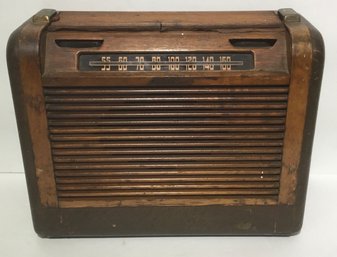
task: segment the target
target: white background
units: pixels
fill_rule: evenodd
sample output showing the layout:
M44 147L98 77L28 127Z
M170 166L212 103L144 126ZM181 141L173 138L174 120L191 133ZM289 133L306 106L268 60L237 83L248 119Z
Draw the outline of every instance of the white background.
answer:
M273 0L222 1L218 0L172 0L168 1L152 0L125 0L121 1L69 0L65 1L39 0L30 1L20 0L0 0L0 154L0 257L21 256L64 256L145 256L291 256L330 256L337 256L337 240L334 234L337 228L336 216L337 210L335 198L337 194L337 162L337 64L337 2L332 0ZM23 173L23 169L13 106L6 66L6 44L10 33L40 9L49 8L60 10L163 11L217 11L240 10L275 10L289 6L304 16L321 31L326 44L326 62L318 115L309 186L308 199L304 227L300 235L288 238L186 238L91 239L55 240L40 240L33 232L29 211L29 207Z

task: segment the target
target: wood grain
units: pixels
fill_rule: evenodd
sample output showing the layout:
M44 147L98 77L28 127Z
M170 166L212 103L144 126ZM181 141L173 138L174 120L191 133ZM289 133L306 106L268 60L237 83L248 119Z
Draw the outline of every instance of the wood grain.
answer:
M43 89L41 78L39 52L39 42L43 28L47 24L34 25L30 20L21 27L21 38L16 45L21 53L18 65L19 69L12 72L19 76L22 81L18 84L12 85L12 87L20 87L21 95L16 97L21 97L20 101L24 103L24 111L27 118L27 127L24 128L28 130L32 144L29 150L33 152L35 173L41 205L48 207L58 207L58 201L56 193L56 189L51 149L50 142L48 136L49 136ZM19 120L21 117L17 117Z
M293 204L296 186L297 169L301 151L311 61L310 35L305 26L299 22L282 22L275 12L149 13L61 12L54 16L41 42L40 60L33 64L27 59L22 60L26 83L33 85L25 88L34 151L37 162L41 195L49 195L51 188L57 192L53 204L59 200L62 207L113 206L117 203L135 206L140 203L144 204L173 205L176 199L177 205L204 205L208 203L229 204L275 204L276 199L282 204ZM124 72L79 71L79 54L92 52L99 53L206 52L251 52L254 57L254 69L245 71L147 72ZM98 40L100 44L79 48L59 45L60 40ZM237 40L249 40L252 45L234 44ZM252 44L263 40L273 44L257 45ZM140 198L149 196L149 202ZM100 202L95 206L94 197ZM206 196L204 202L199 196ZM43 175L47 169L49 175Z
M284 142L284 147L282 163L281 181L279 201L282 204L292 204L296 201L295 194L299 169L299 165L303 144L304 130L308 100L308 96L311 70L312 64L312 45L311 45L309 29L303 24L296 22L285 23L289 31L291 40L291 53L292 57L291 68L291 74L287 116L286 121L286 126Z
M198 28L205 26L209 29L220 28L232 29L230 14L224 22L218 23L198 17L199 26L194 24L193 15L184 18L185 22L172 24L163 17L160 26L162 32L113 32L98 32L94 34L86 32L76 32L71 34L61 31L48 33L46 39L46 55L44 72L45 96L51 143L112 142L129 141L143 143L151 141L173 141L190 143L196 141L250 141L254 140L265 141L282 140L283 136L289 78L285 56L286 47L284 33L281 26L268 22L269 26L264 31L248 32L244 29L246 20L241 24L240 29L231 32L230 37L220 32L208 32L205 39L204 32L190 31L191 27ZM76 67L77 50L69 48L65 50L54 43L58 39L104 39L101 47L94 51L181 51L182 47L188 46L188 51L239 51L231 43L231 39L259 38L275 39L274 47L254 49L256 70L262 70L267 78L257 72L235 73L215 73L199 72L189 75L182 73L162 74L158 73L132 74L126 78L118 74L88 73L79 73ZM65 170L74 169L78 172L107 169L171 169L203 169L254 168L267 169L280 167L281 154L258 154L250 153L207 155L198 149L191 155L160 155L144 156L145 152L136 156L121 155L104 157L97 155L72 156L54 155L53 160L57 176L63 175ZM192 177L180 177L175 181L195 182L200 180ZM151 28L151 22L138 22L137 26L144 28ZM94 88L82 87L95 76ZM156 183L167 183L173 179L161 176ZM128 28L128 24L115 24L111 29ZM262 176L260 169L257 181L269 179L266 175ZM52 27L56 24L64 26L57 21L49 27L50 31L63 29ZM254 18L258 28L264 27L263 22ZM66 82L76 88L58 87ZM185 27L185 33L169 31L181 28ZM168 83L160 78L168 76L173 79ZM214 195L227 195L218 188ZM93 127L83 123L94 119ZM143 178L134 180L141 184L148 180ZM147 110L150 102L159 104ZM152 87L164 82L166 87ZM57 183L61 183L63 177L57 177ZM114 86L128 85L127 89ZM136 194L121 192L124 196ZM274 14L269 13L269 18L275 18ZM110 108L117 105L121 110ZM76 26L76 17L71 26ZM224 105L233 106L224 110ZM91 21L94 27L96 17ZM223 84L231 87L215 86ZM173 123L176 127L166 127ZM51 58L50 53L58 58ZM83 106L80 111L76 106ZM209 127L213 124L223 125ZM245 181L244 177L236 179ZM262 124L257 127L251 124ZM157 82L151 86L152 80ZM133 109L137 103L139 108ZM267 105L273 107L266 110ZM185 87L190 84L195 87ZM60 190L59 197L63 197ZM219 180L226 181L225 177ZM186 103L179 106L182 101ZM128 20L120 20L124 23ZM204 110L199 108L205 106ZM138 127L127 127L131 125Z
M8 65L20 136L35 231L42 237L52 237L214 235L293 235L299 232L302 224L311 151L323 64L324 50L323 41L318 31L293 10L285 9L276 12L156 12L135 13L97 12L58 12L51 10L42 10L10 36L7 51ZM182 59L184 64L173 69L168 64L171 54ZM210 70L206 59L213 54L220 61ZM126 70L118 67L117 60L128 55ZM223 57L237 59L233 60L234 70L223 65ZM145 69L138 69L139 61L138 54L142 54ZM188 64L188 55L196 60L195 69ZM154 69L153 62L163 63L162 70ZM153 61L156 55L164 57Z
M274 11L262 11L260 12L140 12L60 12L57 17L54 17L54 21L48 29L52 31L65 29L70 30L98 31L105 30L138 30L142 31L147 30L155 30L159 31L172 30L191 30L204 29L208 30L212 29L233 28L279 28L283 25Z

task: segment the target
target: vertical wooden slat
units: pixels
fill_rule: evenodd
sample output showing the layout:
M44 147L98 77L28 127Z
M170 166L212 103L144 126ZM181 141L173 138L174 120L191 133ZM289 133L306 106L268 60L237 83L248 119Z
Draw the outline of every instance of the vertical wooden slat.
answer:
M19 42L19 46L22 51L19 66L19 73L21 77L22 85L21 84L22 96L22 101L24 102L26 114L28 122L28 128L31 139L34 158L35 170L40 197L41 205L46 206L54 207L58 206L58 201L56 193L56 186L55 182L52 158L50 142L48 136L48 127L42 85L40 67L40 58L39 54L40 39L43 28L47 25L48 21L39 20L36 24L32 22L28 22L27 25L22 28L22 38Z
M289 32L292 47L291 52L291 74L288 101L288 110L286 118L286 126L284 142L284 147L282 163L283 163L281 174L280 188L279 203L284 204L294 204L295 200L295 194L297 182L298 170L301 153L303 145L303 136L306 117L307 104L309 87L312 61L312 48L309 29L304 24L297 21L288 19L289 21L285 20L285 24Z

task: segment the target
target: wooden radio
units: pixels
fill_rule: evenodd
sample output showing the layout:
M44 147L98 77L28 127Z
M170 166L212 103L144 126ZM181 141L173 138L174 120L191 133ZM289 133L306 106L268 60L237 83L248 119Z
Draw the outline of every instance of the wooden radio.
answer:
M301 228L324 57L324 46L319 32L302 17L291 9L277 11L247 12L155 12L57 12L53 10L42 10L13 33L8 42L7 58L35 230L42 237L206 235L293 235Z

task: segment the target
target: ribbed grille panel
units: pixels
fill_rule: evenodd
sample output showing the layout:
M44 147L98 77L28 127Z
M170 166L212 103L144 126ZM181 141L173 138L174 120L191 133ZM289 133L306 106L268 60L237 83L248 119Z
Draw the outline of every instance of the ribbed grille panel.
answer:
M92 87L88 86L76 87L67 86L44 88L58 197L60 201L112 200L181 199L201 198L206 199L219 199L234 198L243 199L260 198L278 199L279 185L288 90L288 86L164 86L134 87L130 86Z

